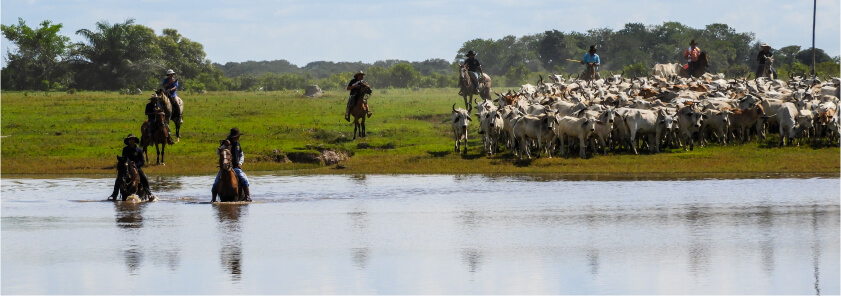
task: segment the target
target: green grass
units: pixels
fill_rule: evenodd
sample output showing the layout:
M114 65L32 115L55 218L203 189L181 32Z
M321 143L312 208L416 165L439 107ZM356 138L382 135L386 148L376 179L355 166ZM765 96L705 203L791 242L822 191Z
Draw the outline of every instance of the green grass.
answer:
M327 92L323 98L311 99L294 92L219 92L202 95L182 94L185 102L185 121L180 142L166 149L166 166L150 166L146 173L160 175L194 175L211 174L217 170L215 148L231 127L237 126L244 134L242 144L246 154L245 170L249 172L265 171L302 174L413 173L475 173L498 174L537 173L576 175L670 176L716 174L810 174L839 175L839 147L795 147L775 148L774 137L764 141L724 147L713 145L688 152L673 150L653 155L610 154L606 156L596 155L589 159L569 158L544 158L520 161L505 152L489 158L483 155L475 120L470 127L469 154L463 155L453 153L453 140L449 122L452 103L464 107L456 89L376 90L369 101L374 114L368 121L368 138L352 140L352 125L342 120L347 92ZM2 174L113 174L115 158L123 146L122 139L129 133L139 134L148 94L135 96L104 92L56 93L2 92L2 136L0 154L2 158ZM322 148L348 152L353 157L341 163L343 169L316 164L278 162L278 155L314 153ZM150 154L154 159L154 148L150 147Z

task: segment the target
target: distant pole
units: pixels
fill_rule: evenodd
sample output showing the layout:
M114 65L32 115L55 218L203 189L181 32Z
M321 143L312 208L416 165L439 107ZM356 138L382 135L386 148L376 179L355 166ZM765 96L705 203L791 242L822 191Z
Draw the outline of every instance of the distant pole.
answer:
M812 47L812 67L811 72L812 76L816 76L815 68L816 60L815 56L816 52L815 46L816 14L816 4L817 0L814 0L813 13L813 26Z

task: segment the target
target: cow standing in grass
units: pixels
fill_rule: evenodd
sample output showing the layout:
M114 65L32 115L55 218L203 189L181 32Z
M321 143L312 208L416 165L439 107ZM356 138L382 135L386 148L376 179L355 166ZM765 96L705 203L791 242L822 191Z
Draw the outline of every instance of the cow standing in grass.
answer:
M455 139L455 152L461 152L461 148L463 145L464 149L462 153L466 154L467 150L467 144L468 138L467 133L467 129L470 121L472 121L471 117L467 110L460 108L456 109L453 103L452 112L452 128L454 133Z

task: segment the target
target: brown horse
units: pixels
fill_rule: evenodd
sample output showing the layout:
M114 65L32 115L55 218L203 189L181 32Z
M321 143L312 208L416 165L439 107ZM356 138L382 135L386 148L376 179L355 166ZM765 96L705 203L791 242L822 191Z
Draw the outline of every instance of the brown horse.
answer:
M144 201L148 200L149 196L148 192L145 191L140 181L139 173L134 162L128 159L127 157L117 156L118 161L116 166L118 173L117 180L118 178L117 184L122 201L126 201L127 198L132 195L137 195L140 200Z
M180 140L180 128L183 121L183 102L180 97L169 97L162 89L158 89L156 92L165 114L165 118L167 125L171 120L175 125L175 130L176 140Z
M678 74L680 77L689 78L691 74L692 77L699 77L706 73L709 65L709 60L706 51L701 51L698 57L697 66L694 70L693 73L688 73L688 68L681 68Z
M463 97L465 105L469 113L472 112L472 106L470 103L473 99L473 95L479 95L484 100L490 100L491 86L491 79L487 74L483 73L479 81L479 91L477 94L468 70L466 64L460 64L460 69L459 84L460 90L459 94Z
M583 80L588 81L592 81L600 79L600 76L596 68L595 64L586 64L586 67L584 73L582 74Z
M229 145L224 149L220 150L218 164L220 169L219 174L218 195L221 202L228 202L247 201L237 178L236 174L233 169L232 154ZM212 201L212 203L216 201L215 196Z
M356 139L357 135L363 138L367 136L365 123L369 109L367 109L367 100L372 92L370 85L362 80L361 86L354 98L354 104L350 111L350 113L354 118L353 122L354 126L353 139Z
M156 160L156 164L165 165L164 158L164 153L167 142L167 133L166 128L164 125L165 113L157 113L157 120L158 123L151 135L148 130L149 123L147 119L141 126L141 145L148 164L150 161L147 151L148 146L154 144L157 156ZM160 143L162 148L158 149L158 148Z

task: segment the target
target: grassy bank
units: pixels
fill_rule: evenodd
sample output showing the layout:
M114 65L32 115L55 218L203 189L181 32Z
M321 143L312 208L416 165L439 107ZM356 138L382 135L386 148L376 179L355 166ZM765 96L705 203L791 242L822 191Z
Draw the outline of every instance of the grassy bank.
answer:
M368 138L351 140L352 125L342 119L346 96L345 92L328 92L323 98L311 99L294 92L224 92L201 95L182 94L185 104L185 121L180 142L166 149L166 166L152 166L146 169L148 175L204 175L216 172L215 146L236 125L245 135L241 138L247 159L244 168L247 172L269 171L301 174L478 173L498 174L538 173L581 175L782 174L808 174L839 175L839 147L773 147L774 140L722 147L714 145L688 152L674 150L654 155L609 154L588 159L570 158L542 158L529 161L520 161L505 153L492 157L483 156L475 120L471 127L470 152L464 156L454 153L449 118L451 105L464 106L455 89L423 89L417 91L400 89L396 90L375 90L370 102L375 115L368 120ZM148 93L140 96L101 92L83 92L74 94L3 92L1 104L2 138L0 148L2 174L113 174L115 158L123 145L121 140L129 133L139 134ZM306 158L325 149L345 152L352 156L338 167L305 162ZM150 147L149 152L154 159L154 148Z

